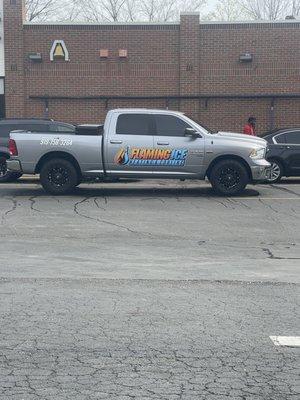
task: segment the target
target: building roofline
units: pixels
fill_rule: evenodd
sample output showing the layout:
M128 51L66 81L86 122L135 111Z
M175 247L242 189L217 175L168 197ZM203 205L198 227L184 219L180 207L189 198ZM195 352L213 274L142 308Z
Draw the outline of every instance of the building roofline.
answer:
M170 22L145 22L141 21L137 22L76 22L62 21L58 22L54 21L40 22L29 22L28 21L24 22L24 26L100 26L98 27L105 26L180 26L180 21ZM300 24L300 19L296 19L294 20L281 20L273 21L265 20L225 21L200 21L200 26L207 25L212 26L225 25L229 26L234 25L255 25L259 24L276 25L280 25L284 24L288 25L293 24ZM185 13L184 15L196 15L194 14L189 14Z
M28 21L24 22L25 27L26 26L100 26L98 27L105 26L159 26L167 26L180 25L180 23L178 22L161 22L163 23L155 22L108 22L110 23L103 22L99 23L95 22L68 22L70 21L54 22L50 21L46 22L29 22Z
M252 25L259 24L267 24L271 25L278 24L288 24L299 23L300 25L300 19L296 19L294 20L278 20L274 21L266 20L252 20L224 21L202 21L201 20L200 25L234 25L238 24L241 25L246 24L244 25L254 24Z

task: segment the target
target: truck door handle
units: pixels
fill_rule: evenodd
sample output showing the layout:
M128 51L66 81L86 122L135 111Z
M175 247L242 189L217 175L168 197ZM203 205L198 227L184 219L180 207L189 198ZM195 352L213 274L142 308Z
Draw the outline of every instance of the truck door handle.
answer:
M113 144L121 144L124 143L120 140L110 140L110 143Z
M167 142L157 142L157 145L164 146L166 146L170 144Z

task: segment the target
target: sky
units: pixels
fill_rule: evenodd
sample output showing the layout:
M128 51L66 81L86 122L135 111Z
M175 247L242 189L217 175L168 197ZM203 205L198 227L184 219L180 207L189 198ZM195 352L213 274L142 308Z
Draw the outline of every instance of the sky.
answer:
M215 6L217 2L217 0L207 0L207 4L205 8L205 11L212 11L212 10Z

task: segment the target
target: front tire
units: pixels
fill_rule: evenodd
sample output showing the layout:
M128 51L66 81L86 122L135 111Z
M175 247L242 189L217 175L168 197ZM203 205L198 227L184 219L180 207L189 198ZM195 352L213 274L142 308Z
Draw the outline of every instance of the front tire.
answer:
M216 163L213 167L210 174L210 181L215 192L223 196L232 196L240 194L245 188L249 182L249 178L248 173L245 166L241 162L234 160L226 159L228 160L222 160Z
M271 162L271 166L267 171L267 177L266 181L271 184L272 183L276 183L280 181L282 177L284 172L282 164L279 161L275 160L269 160L270 164Z
M44 165L42 166L40 174L40 180L43 187L45 191L53 195L62 195L67 194L73 191L79 182L79 177L77 172L75 168L72 163L67 160L63 159L51 159L53 160L46 161Z

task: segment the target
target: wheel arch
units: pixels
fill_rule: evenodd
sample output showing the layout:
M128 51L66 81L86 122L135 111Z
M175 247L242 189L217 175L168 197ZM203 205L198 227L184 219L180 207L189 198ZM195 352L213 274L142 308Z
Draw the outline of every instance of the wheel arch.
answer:
M288 168L287 167L287 166L283 160L278 156L272 156L269 158L267 158L267 161L271 162L274 161L278 162L281 166L283 170L283 176L286 176Z
M241 162L245 167L247 171L249 179L251 180L252 178L252 174L251 169L247 162L241 157L236 155L227 154L225 155L221 155L217 157L211 162L206 171L206 175L210 180L210 174L212 170L212 169L219 161L226 160L235 160Z
M35 173L40 173L41 171L42 166L48 161L52 159L60 158L68 161L72 163L72 164L75 168L78 175L80 177L82 176L82 172L79 164L75 157L69 153L60 151L52 151L43 155L38 162L35 169Z

